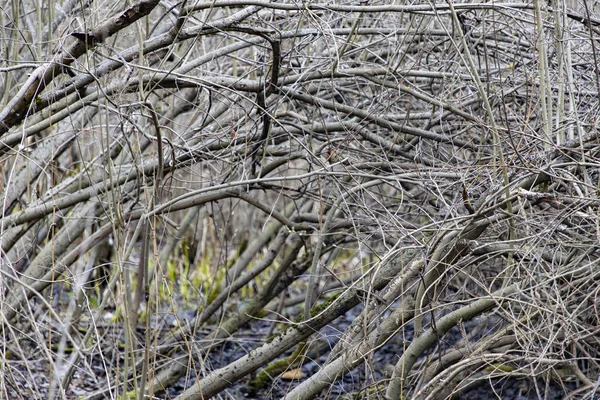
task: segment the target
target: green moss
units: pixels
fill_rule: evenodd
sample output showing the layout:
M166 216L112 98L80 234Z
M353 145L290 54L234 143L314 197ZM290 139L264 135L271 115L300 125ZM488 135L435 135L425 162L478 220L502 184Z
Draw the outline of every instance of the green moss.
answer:
M257 318L265 318L267 314L267 313L264 308L262 308L257 312L256 312L254 316Z
M171 259L167 262L167 276L171 281L175 282L177 278L177 265L175 261Z
M123 313L124 311L122 305L119 305L115 310L115 311L109 321L111 323L121 322L123 319Z
M266 343L271 343L278 335L279 337L279 334L275 334L270 336L266 339Z
M277 376L288 370L296 368L302 365L304 358L304 354L307 348L306 344L302 342L291 355L282 359L273 361L259 372L254 379L251 380L248 384L248 388L251 393L255 393L266 386Z
M273 377L279 375L280 371L285 371L289 363L288 363L287 359L283 359L274 361L265 368L258 373L255 378L251 380L248 384L248 388L251 393L257 393L260 389L265 387L272 381Z
M133 390L126 393L125 396L128 399L136 399L137 397L137 390Z
M376 400L384 398L384 394L387 387L383 384L379 384L377 385L368 387L360 392L349 393L340 397L340 399L345 400ZM401 399L405 399L404 397Z
M310 314L311 318L316 316L323 311L329 307L333 302L339 298L343 291L338 292L333 294L328 295L326 299L322 302L316 305L311 309ZM286 333L290 326L296 325L304 321L304 315L302 314L294 320L295 324L286 324L280 334L272 336L267 339L267 342L271 342L275 337L282 335Z
M143 324L147 323L146 322L147 316L147 310L145 309L139 312L139 322Z
M326 309L335 301L336 301L343 292L344 291L338 291L340 292L329 294L326 299L326 300L321 303L314 306L311 310L311 317L313 317L319 314Z

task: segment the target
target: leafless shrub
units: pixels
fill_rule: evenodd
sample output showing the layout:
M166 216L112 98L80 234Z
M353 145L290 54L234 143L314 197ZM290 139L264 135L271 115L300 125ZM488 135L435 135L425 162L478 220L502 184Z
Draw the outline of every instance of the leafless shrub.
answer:
M358 375L353 385L341 388L367 398L449 398L482 383L527 377L537 397L546 397L552 382L578 398L594 398L599 391L599 233L598 59L599 10L593 2L511 3L433 3L409 5L363 2L333 4L226 0L173 3L143 0L126 8L120 3L36 2L20 0L2 8L0 104L2 219L0 224L2 343L1 397L98 398L133 395L141 399L176 392L181 400L240 395L240 384L290 399L343 396L331 386L344 375ZM316 359L320 365L314 374L290 385L281 374ZM401 354L385 359L386 348L401 341ZM253 341L245 327L249 323L265 327ZM237 355L226 357L226 347L241 342ZM324 328L337 327L338 335L326 335ZM242 379L259 370L252 383Z

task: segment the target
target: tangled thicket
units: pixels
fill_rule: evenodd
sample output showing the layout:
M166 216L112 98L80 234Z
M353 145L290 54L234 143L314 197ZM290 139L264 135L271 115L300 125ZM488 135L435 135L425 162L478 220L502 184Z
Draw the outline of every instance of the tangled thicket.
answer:
M117 2L50 1L43 7L30 0L19 0L1 7L0 143L2 182L1 259L2 367L0 397L12 398L18 388L41 399L95 392L89 399L128 393L160 396L188 375L181 399L209 398L244 383L247 390L282 387L288 400L335 396L331 384L360 367L363 372L350 390L367 398L447 398L495 378L529 377L542 399L547 384L568 384L571 395L590 399L599 393L600 334L599 195L600 147L598 132L600 7L594 2L452 3L390 5L385 2L281 2L229 0L175 2L144 0L127 7ZM247 324L269 325L247 355L215 366L208 361L237 339ZM315 350L326 353L316 373L290 385L278 377L315 357ZM374 359L393 340L404 347L384 373ZM334 338L317 334L350 311L360 316ZM51 375L41 383L35 369L42 365ZM250 383L244 380L253 371L260 371Z

